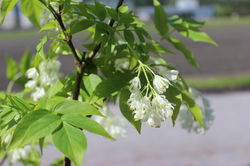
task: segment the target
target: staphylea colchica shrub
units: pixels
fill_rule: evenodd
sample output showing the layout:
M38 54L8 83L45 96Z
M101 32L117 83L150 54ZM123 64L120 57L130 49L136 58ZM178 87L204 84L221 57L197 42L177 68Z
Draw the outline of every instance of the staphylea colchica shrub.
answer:
M122 115L140 134L142 124L157 128L161 127L166 121L172 121L173 126L180 115L181 125L190 131L203 132L209 128L213 119L209 102L198 92L187 85L175 65L165 60L169 54L181 53L191 65L198 69L194 54L183 44L181 40L175 37L179 34L196 42L206 42L217 45L205 32L200 30L203 24L192 19L175 16L168 17L164 9L157 0L153 0L154 14L153 21L156 29L149 28L145 29L145 24L139 20L134 11L130 11L124 0L117 0L117 6L113 8L97 1L59 0L1 0L0 23L2 24L6 15L12 10L16 3L20 3L21 12L41 31L43 37L36 47L36 53L32 56L27 51L18 63L9 57L6 58L7 64L6 72L10 82L6 92L1 92L0 97L0 158L4 159L9 158L10 165L17 160L25 165L39 165L43 147L51 143L65 156L65 160L58 159L51 165L70 165L71 161L77 166L81 166L87 147L87 139L84 133L89 132L114 140L118 136L126 136L126 121L108 108L110 102L119 106ZM71 56L76 69L66 76L59 72L62 65L57 58L61 56ZM12 88L15 83L24 88L18 92L12 92ZM74 39L75 35L82 40L77 49ZM163 45L162 42L169 43ZM45 49L45 45L50 47Z

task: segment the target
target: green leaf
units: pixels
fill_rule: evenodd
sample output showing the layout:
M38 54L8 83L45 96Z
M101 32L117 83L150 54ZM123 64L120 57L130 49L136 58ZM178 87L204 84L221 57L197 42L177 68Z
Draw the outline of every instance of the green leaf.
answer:
M103 80L97 87L94 93L98 96L101 97L108 97L113 95L117 92L118 92L124 87L128 84L131 79L131 75L127 74L123 74L112 77L107 79L108 80Z
M106 11L105 6L101 4L96 0L95 1L95 5L96 11L95 12L97 13L95 13L100 20L100 21L104 21L107 15Z
M55 112L62 114L65 114L74 113L86 116L87 115L94 115L103 116L96 108L89 104L85 102L82 102L74 100L66 100L66 101L59 103L55 108Z
M195 121L199 122L200 124L200 125L204 127L204 124L202 116L202 112L199 106L198 105L194 100L191 94L187 91L183 91L182 94L183 101L188 108L190 112L191 112L194 117Z
M2 0L1 4L0 13L0 26L2 25L6 16L14 7L18 1L19 0Z
M7 100L5 101L8 101L8 106L9 106L14 109L15 109L20 112L20 111L22 112L26 112L31 111L32 108L31 108L30 104L23 99L16 96L11 95L7 95Z
M31 142L31 141L39 139L49 135L51 133L61 124L61 120L59 116L55 115L50 112L42 110L38 110L40 111L35 111L23 117L23 119L18 123L14 133L13 138L10 144L10 148L20 147L26 144Z
M13 80L18 71L17 64L12 58L8 56L8 57L5 58L6 64L7 62L6 74L7 78L12 80L12 78Z
M41 26L40 33L42 31L54 29L56 28L57 22L54 20L50 20L49 22L42 27Z
M91 75L85 76L83 78L84 86L89 94L90 95L92 95L98 85L102 82L101 78L97 75L93 74L89 74Z
M218 46L218 44L213 40L204 32L197 29L188 29L188 31L179 32L184 36L187 37L196 42L204 42L212 44L216 46Z
M26 71L30 68L30 62L31 64L30 57L30 51L28 50L26 50L25 53L20 62L20 66L19 67L22 74L25 75Z
M154 8L154 24L156 28L161 36L165 35L168 31L168 18L166 13L164 9L161 5L159 1L157 0L153 0Z
M166 94L166 96L168 100L172 103L174 103L174 107L173 114L172 118L173 126L175 126L175 123L179 114L179 111L182 104L182 95L180 91L172 86L171 86L167 89Z
M70 25L70 34L74 34L87 29L95 24L95 22L90 20L82 19L83 20L79 20L73 21Z
M119 20L119 16L117 12L117 11L112 8L107 8L107 12L110 18L111 18L117 21Z
M135 16L130 13L120 13L120 18L119 23L128 24L128 25L134 22L135 21L134 17Z
M127 102L130 96L130 94L129 90L125 89L123 89L120 94L119 104L121 112L126 119L135 127L139 134L140 132L141 134L141 121L135 121L134 118L133 112L130 110L128 105Z
M41 98L38 102L36 106L36 109L41 109L52 110L56 107L55 106L62 102L66 100L66 98L64 97L58 96L55 96L51 97Z
M45 43L49 40L48 37L49 36L44 36L36 47L36 49L37 53L41 52L43 50Z
M120 13L126 13L128 10L129 9L128 6L120 6L122 7L118 7L120 8L118 9Z
M132 32L128 30L125 30L124 33L125 40L131 45L133 45L133 44L135 40L134 36Z
M50 98L54 96L62 90L64 86L60 81L55 82L49 89L48 92L48 97Z
M62 120L74 126L93 133L103 136L112 140L114 140L114 138L108 133L107 132L101 125L94 120L83 116L78 114L67 114L62 116Z
M198 69L199 69L199 65L197 64L196 59L194 55L191 51L187 49L185 45L178 39L173 37L168 36L168 37L165 38L178 50L182 52L189 63Z
M57 149L61 152L67 157L71 159L75 165L76 166L81 166L83 160L83 156L85 155L87 147L87 141L86 137L82 131L65 123L64 123L62 127L58 130L54 132L52 137L53 141L53 143Z
M54 162L49 165L51 166L63 166L64 164L64 157L61 157L57 159L53 161Z
M37 0L21 0L20 4L21 10L24 15L29 18L29 19L33 24L39 28L40 28L40 22L42 13L44 8L43 9L43 4Z

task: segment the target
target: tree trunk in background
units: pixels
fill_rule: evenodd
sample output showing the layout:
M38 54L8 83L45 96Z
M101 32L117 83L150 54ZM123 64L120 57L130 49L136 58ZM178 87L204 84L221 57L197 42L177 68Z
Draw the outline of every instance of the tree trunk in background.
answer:
M18 4L16 5L15 5L14 9L14 13L15 19L14 17L15 21L14 29L20 29L21 28L21 24L20 19L21 21L20 17L20 13L19 6Z

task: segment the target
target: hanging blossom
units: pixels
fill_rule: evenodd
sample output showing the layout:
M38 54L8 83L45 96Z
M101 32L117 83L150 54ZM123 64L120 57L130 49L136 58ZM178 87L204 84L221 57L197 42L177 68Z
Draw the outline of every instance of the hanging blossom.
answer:
M161 126L161 122L163 122L172 117L174 108L172 104L168 101L164 95L163 95L169 87L170 83L170 81L175 81L177 78L176 73L179 73L176 71L173 75L169 75L172 73L168 73L170 79L165 78L159 75L157 75L149 68L143 64L146 69L154 75L153 84L153 88L151 85L148 79L148 77L145 69L141 69L144 73L148 83L147 84L142 91L141 82L139 76L141 71L139 66L138 76L134 78L130 81L130 85L129 89L131 93L130 97L128 100L128 104L130 108L133 112L135 121L136 120L141 120L142 122L146 122L149 126L158 128ZM147 90L146 95L142 95L144 90ZM147 91L151 91L150 95Z
M42 61L38 68L38 69L34 67L27 70L26 75L28 79L30 79L25 85L25 87L31 89L32 91L31 96L34 101L38 101L38 99L39 99L46 96L46 92L47 88L58 80L59 80L59 70L61 65L59 61L57 60L44 60L46 61Z
M94 117L95 120L104 127L104 128L111 136L116 138L119 137L126 137L126 132L127 134L126 127L126 121L122 118L113 114L108 108L108 106L104 105L102 109L100 111L102 114L106 116L107 117L102 117L98 116Z
M22 148L19 148L13 149L8 152L8 158L10 165L12 165L16 162L23 159L28 159L30 154L32 151L32 147L31 145L27 145ZM8 134L5 138L4 140L4 144L8 145L11 141L13 136L12 134Z
M193 89L189 89L190 93L194 96L196 100L201 100L200 108L201 108L203 116L204 127L203 127L197 122L195 122L192 115L186 106L184 105L181 106L179 115L180 115L181 126L189 132L193 131L199 134L205 134L206 131L213 125L214 119L213 111L210 105L210 104L209 100L204 97L197 91Z

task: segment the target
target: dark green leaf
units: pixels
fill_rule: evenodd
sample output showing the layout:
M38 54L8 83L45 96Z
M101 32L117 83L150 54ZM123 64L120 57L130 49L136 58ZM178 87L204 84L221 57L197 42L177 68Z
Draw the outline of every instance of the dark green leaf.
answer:
M189 38L194 41L197 42L204 42L212 44L216 46L218 46L218 44L208 36L205 32L195 29L189 29L189 30L185 32L181 32L182 35Z
M161 5L159 1L157 0L153 0L154 8L154 13L155 11L154 18L154 24L156 28L161 36L165 35L168 31L168 18L166 13L164 9Z
M101 4L96 0L95 1L95 5L97 18L98 17L101 21L105 20L107 14L106 11L105 6Z
M67 114L62 116L62 120L74 126L93 133L103 136L112 140L114 140L114 138L108 133L106 131L101 125L94 120L91 119L78 114Z
M134 118L133 112L130 110L128 105L127 102L130 96L130 94L129 90L125 89L123 89L120 94L119 104L121 112L126 119L135 127L139 134L140 132L141 134L141 121L135 121Z
M98 96L101 97L107 97L111 96L116 92L120 91L123 87L125 87L131 79L131 75L127 74L123 74L116 76L106 79L108 80L103 80L97 87L94 93Z
M70 34L74 34L87 29L95 24L95 22L93 21L88 20L84 19L82 20L77 20L71 23L70 26Z
M107 8L107 12L110 18L111 18L117 21L119 20L119 17L117 11L112 8Z
M194 55L191 51L187 49L185 45L178 39L173 37L172 37L169 36L165 38L175 47L175 48L183 53L187 60L190 64L197 68L199 68L199 66L196 61L196 59Z
M53 143L57 149L63 153L66 156L72 160L75 165L76 166L81 166L82 164L83 158L86 152L87 146L87 141L86 137L82 131L65 123L64 123L62 127L53 133L52 140L53 138Z
M128 24L128 25L132 23L133 21L134 23L134 16L130 13L120 13L120 18L119 22L121 23Z
M132 32L128 30L125 30L124 33L125 40L131 45L133 45L133 44L135 40L134 36Z

